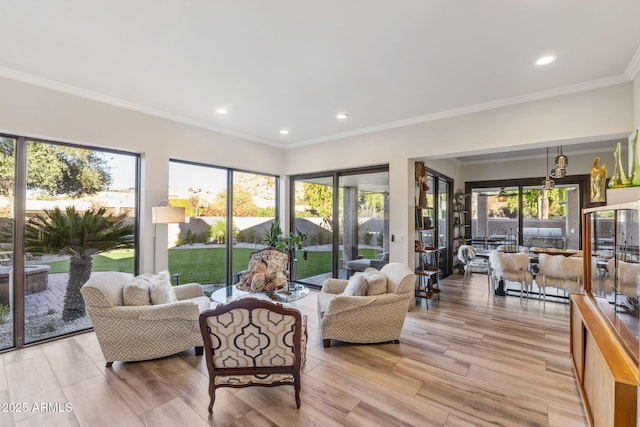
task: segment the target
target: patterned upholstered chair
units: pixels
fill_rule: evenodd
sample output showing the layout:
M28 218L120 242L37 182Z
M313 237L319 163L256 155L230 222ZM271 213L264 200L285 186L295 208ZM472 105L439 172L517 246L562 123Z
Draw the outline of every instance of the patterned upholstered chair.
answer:
M237 288L245 291L252 292L272 291L283 288L287 286L289 263L289 254L276 248L268 247L252 253L250 257L248 269L238 273L238 279Z
M210 307L210 299L203 294L201 285L193 283L170 287L175 295L176 302L152 303L149 288L144 293L144 285L157 276L148 274L134 277L118 272L105 272L94 275L80 289L108 368L115 361L134 361L147 360L175 354L194 347L197 355L202 354L202 339L198 323L200 312ZM141 282L143 286L133 286ZM169 281L167 272L165 282Z
M301 371L306 359L306 344L307 340L306 319L298 310L257 298L247 297L204 311L200 316L200 327L203 339L207 366L210 378L209 385L210 403L208 409L210 413L213 409L216 388L222 387L273 386L294 385L296 406L300 408Z
M353 296L343 294L350 281L338 279L326 279L318 296L317 303L318 315L324 347L329 347L332 339L345 342L356 343L376 343L392 341L399 342L404 320L414 295L416 277L410 268L400 263L388 263L380 271L386 278L386 287L381 294L372 294L361 296ZM354 279L360 273L356 273L350 280Z

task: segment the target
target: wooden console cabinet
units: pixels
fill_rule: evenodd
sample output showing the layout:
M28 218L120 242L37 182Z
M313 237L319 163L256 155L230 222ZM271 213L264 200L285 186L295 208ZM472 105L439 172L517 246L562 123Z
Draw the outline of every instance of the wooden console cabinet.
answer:
M601 316L595 298L582 294L572 294L570 304L571 352L577 379L590 424L596 427L604 426L627 427L636 426L637 412L638 367L624 348L620 345L607 320Z
M640 380L639 367L640 301L640 201L622 204L598 207L583 210L582 225L584 293L570 295L570 348L577 380L589 421L591 426L631 427L638 425L638 391Z

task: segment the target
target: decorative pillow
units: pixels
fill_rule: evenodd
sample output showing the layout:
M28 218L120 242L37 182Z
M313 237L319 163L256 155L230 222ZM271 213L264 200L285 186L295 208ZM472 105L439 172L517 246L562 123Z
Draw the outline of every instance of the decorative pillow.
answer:
M348 282L348 283L343 292L343 295L348 296L365 296L367 291L367 283L365 274L360 272L355 272L351 277Z
M134 306L151 305L150 288L154 275L148 273L131 278L124 286L123 291L123 304L127 306Z
M387 292L387 279L386 275L375 268L370 267L365 269L365 272L367 284L367 290L366 295L379 295L383 294Z
M169 303L178 301L177 300L174 289L170 282L170 277L168 271L163 271L154 276L154 279L150 287L150 294L151 302L153 305Z

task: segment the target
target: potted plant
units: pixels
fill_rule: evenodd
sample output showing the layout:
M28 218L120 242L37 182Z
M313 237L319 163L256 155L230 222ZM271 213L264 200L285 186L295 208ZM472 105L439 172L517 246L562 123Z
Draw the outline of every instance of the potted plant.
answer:
M296 229L296 231L285 235L282 231L277 220L275 220L271 225L269 232L264 236L263 242L270 246L286 252L289 254L289 262L290 280L294 281L296 277L296 273L295 269L297 260L297 252L301 250L303 251L303 259L307 260L307 251L303 248L308 236Z

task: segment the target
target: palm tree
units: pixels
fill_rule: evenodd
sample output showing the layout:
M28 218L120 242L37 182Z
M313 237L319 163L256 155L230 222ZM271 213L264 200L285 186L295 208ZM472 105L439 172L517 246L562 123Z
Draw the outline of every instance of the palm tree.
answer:
M69 279L65 295L62 320L69 321L85 316L85 305L79 289L89 279L92 269L92 256L104 252L116 249L133 247L134 239L134 225L124 224L126 214L116 216L107 213L105 208L90 209L82 213L76 211L74 207L67 207L65 211L57 207L51 210L45 209L43 213L30 218L25 227L25 236L27 249L34 252L51 253L61 253L71 255L70 262Z

